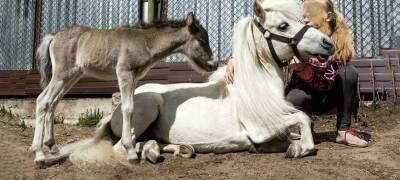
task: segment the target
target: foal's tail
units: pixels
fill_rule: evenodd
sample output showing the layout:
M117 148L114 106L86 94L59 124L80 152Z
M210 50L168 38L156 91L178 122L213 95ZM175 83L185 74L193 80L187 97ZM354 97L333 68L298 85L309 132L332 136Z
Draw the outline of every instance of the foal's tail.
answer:
M37 50L36 57L36 66L40 73L41 77L40 85L43 90L48 84L51 78L52 74L52 67L49 49L50 44L54 38L54 35L50 34L48 35L46 35L42 40L42 42Z

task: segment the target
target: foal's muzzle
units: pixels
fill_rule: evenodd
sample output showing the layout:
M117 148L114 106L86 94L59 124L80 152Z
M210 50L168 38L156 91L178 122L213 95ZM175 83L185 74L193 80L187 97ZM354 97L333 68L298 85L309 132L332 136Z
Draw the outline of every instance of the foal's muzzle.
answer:
M218 62L214 57L213 60L207 62L207 66L206 64L207 68L205 70L209 72L211 72L217 70L217 69L219 65L218 66Z

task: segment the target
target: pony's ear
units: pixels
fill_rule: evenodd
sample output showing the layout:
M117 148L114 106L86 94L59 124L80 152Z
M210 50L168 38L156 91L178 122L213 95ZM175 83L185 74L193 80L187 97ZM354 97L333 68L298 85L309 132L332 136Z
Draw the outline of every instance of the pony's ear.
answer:
M187 15L186 20L186 25L188 26L189 30L191 33L195 33L199 31L198 27L196 25L196 20L193 13L191 12L190 11Z
M254 0L253 3L253 8L254 14L262 20L266 19L265 18L265 14L263 9L259 1L260 0Z

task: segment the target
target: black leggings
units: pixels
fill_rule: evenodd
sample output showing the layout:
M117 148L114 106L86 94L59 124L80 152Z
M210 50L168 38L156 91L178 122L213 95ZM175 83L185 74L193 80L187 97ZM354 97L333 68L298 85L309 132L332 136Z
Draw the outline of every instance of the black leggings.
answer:
M337 130L346 130L350 128L351 124L351 115L355 110L358 101L357 96L357 85L358 73L353 65L349 64L339 70L332 89L326 92L318 93L312 91L305 87L303 82L294 74L292 77L291 81L286 90L286 99L290 102L296 107L311 116L311 114L320 115L334 108L337 108Z

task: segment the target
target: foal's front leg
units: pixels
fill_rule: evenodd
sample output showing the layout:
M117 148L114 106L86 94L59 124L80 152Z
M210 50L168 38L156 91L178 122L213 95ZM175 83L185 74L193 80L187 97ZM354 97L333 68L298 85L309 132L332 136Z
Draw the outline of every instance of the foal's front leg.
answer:
M133 146L135 143L135 134L134 129L131 125L131 121L133 116L134 104L134 91L136 84L136 78L134 73L130 70L125 69L125 67L118 67L117 70L118 83L119 85L121 96L121 109L123 120L122 135L121 140L122 144L126 150L128 155L127 160L132 164L141 162L138 158L137 153Z

